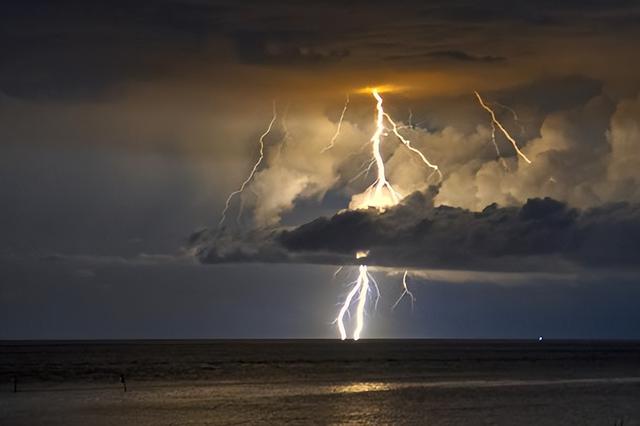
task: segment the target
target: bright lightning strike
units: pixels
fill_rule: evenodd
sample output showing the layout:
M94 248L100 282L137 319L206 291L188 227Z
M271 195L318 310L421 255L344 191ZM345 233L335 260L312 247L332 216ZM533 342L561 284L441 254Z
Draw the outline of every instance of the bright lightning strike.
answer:
M227 199L218 225L219 229L223 225L233 197L242 193L253 178L257 170L264 158L264 138L270 133L277 118L277 112L276 103L274 99L273 104L273 111L272 118L265 132L259 137L259 156L250 173L238 190L232 192Z
M416 300L413 294L409 289L407 283L407 279L408 271L405 270L402 280L403 287L403 291L392 307L392 310L395 309L400 302L404 297L404 296L408 296L410 298L411 306L411 310L413 311L415 300Z
M508 165L504 158L503 158L500 150L496 140L496 127L493 121L491 121L491 140L496 152L497 157L505 170L508 172L510 170Z
M366 189L364 193L354 196L349 206L352 209L358 209L372 207L382 210L391 206L397 205L403 197L390 183L386 177L385 165L381 152L382 137L388 132L392 132L408 149L419 157L424 164L438 174L439 180L442 180L442 175L437 165L430 162L422 152L412 146L410 141L401 134L397 125L390 115L384 111L383 104L383 99L380 92L392 90L391 86L384 86L381 88L376 88L368 89L376 100L376 111L375 130L370 140L372 147L373 164L375 164L377 172L377 177L373 184ZM385 122L391 125L390 129L385 126Z
M497 119L494 111L488 106L487 106L478 92L474 91L475 96L476 96L479 103L490 115L492 120L492 126L497 126L497 127L510 142L513 146L517 154L522 158L528 163L531 164L531 160L520 150L516 141L515 140L504 127ZM493 141L497 150L497 145L495 142L495 127L494 128L493 137Z
M399 133L397 124L393 121L389 115L385 111L384 116L387 120L392 126L392 130L395 135L408 149L416 154L421 158L422 162L430 168L434 170L434 173L438 173L439 180L442 180L442 174L439 169L437 165L433 164L426 158L422 152L411 146L411 142L405 138Z
M372 207L382 211L391 206L397 206L404 196L395 189L387 179L384 160L381 151L382 138L392 133L407 149L418 156L424 165L433 170L431 176L437 173L440 182L444 178L438 166L430 161L422 152L411 145L411 141L401 134L400 130L407 127L415 129L411 109L409 114L408 125L399 126L384 109L381 93L400 90L400 87L388 85L361 89L356 92L371 94L376 101L375 116L375 129L368 143L363 144L361 151L370 142L373 155L362 166L368 166L352 180L356 179L362 174L368 174L375 164L377 175L376 179L364 192L354 195L349 205L349 209L364 209ZM353 340L360 340L365 325L365 315L369 293L375 290L376 296L374 304L375 309L380 298L380 290L374 277L369 273L367 265L361 262L369 255L369 251L357 251L355 258L361 259L356 280L350 283L351 287L334 321L343 340L348 339L345 324L345 316L351 317L350 310L355 303L355 325L353 333ZM238 189L229 194L218 225L219 230L224 223L234 197L243 193L256 174L265 156L265 138L271 132L277 117L277 107L274 99L272 117L265 132L259 137L259 155L249 174ZM506 167L497 144L495 136L497 128L509 140L518 155L528 163L532 163L520 149L516 141L498 120L493 109L486 104L477 91L474 93L481 107L491 115L492 141L500 159ZM408 271L405 270L402 279L403 291L393 305L392 310L396 308L405 296L409 298L412 311L416 300L408 285ZM327 146L320 151L323 153L333 148L340 133L349 102L349 96L347 95L335 132ZM282 121L284 135L280 151L290 138L286 124L286 109ZM520 125L515 111L505 105L495 104L512 112L515 121ZM334 280L342 270L341 265L334 273ZM550 182L555 182L552 176Z
M354 331L354 340L359 340L362 331L364 326L364 313L369 287L369 278L366 264L360 267L360 272L358 281L360 284L359 288L360 288L357 307L356 312L356 327Z
M364 192L353 197L348 208L355 209L372 207L382 210L390 206L397 205L403 197L391 184L386 177L385 166L381 151L382 138L387 132L391 132L412 152L418 155L424 164L438 174L440 180L442 180L442 175L437 165L430 162L420 151L413 147L408 139L402 136L396 123L383 109L383 99L380 93L384 90L393 90L390 87L366 89L376 100L375 130L370 139L373 159L367 170L375 164L377 172L377 179ZM359 340L364 327L365 310L371 282L377 292L376 307L380 294L379 290L374 278L369 274L367 265L361 264L359 268L359 275L346 297L335 320L342 340L346 340L347 336L344 320L357 294L357 300L353 340ZM405 295L409 296L413 307L415 299L407 284L407 270L403 277L404 291L394 306L395 307ZM358 251L355 259L363 259L367 257L369 251ZM385 122L392 126L387 129Z
M387 207L398 204L402 196L399 192L395 190L387 180L385 173L385 165L380 151L381 139L386 129L384 125L385 113L383 106L383 100L378 91L375 87L371 92L377 102L376 105L376 128L370 140L372 144L372 152L377 170L377 178L375 182L365 190L358 201L355 196L349 207L355 209L373 207L381 210Z
M360 338L364 325L364 319L366 303L370 285L370 275L368 272L368 267L365 265L360 265L358 278L353 284L353 286L347 295L345 300L337 316L336 321L341 338L341 340L345 340L347 337L346 329L344 323L344 318L348 311L355 296L358 295L357 299L356 316L356 325L353 336L354 340L358 340Z
M441 182L443 177L437 165L430 162L423 153L412 146L410 141L401 134L399 130L403 128L397 124L383 108L383 100L380 93L397 89L391 85L377 88L368 88L358 91L372 94L376 101L376 109L375 130L370 140L372 147L372 159L367 168L357 175L356 179L375 165L377 172L377 179L362 193L354 196L349 205L349 209L359 209L373 207L382 211L388 207L397 205L403 197L391 184L386 178L385 167L380 148L383 136L392 133L412 152L418 156L426 166L432 169L433 173L437 173ZM361 263L357 280L352 283L352 287L346 297L335 320L342 340L346 339L347 335L344 323L344 318L357 296L355 327L353 335L354 340L359 340L364 326L365 309L371 281L373 282L379 298L380 294L374 278L369 274L367 266ZM497 129L509 140L516 152L522 159L531 165L531 160L521 151L516 141L498 120L494 112L483 100L479 93L475 91L475 95L482 108L486 110L491 116L492 134L491 138L498 156L506 168L507 166L501 155L495 136ZM409 298L412 311L416 299L408 286L406 269L402 279L403 291L391 308L395 309L405 296ZM359 251L355 254L357 259L367 258L368 252ZM511 111L517 123L518 118L515 111L505 106L501 106ZM412 127L412 116L409 120L409 127ZM385 123L391 126L386 128Z
M336 130L328 145L320 151L321 154L334 147L336 141L340 133L345 114L347 110L349 103L349 95L347 94L346 100L338 122Z

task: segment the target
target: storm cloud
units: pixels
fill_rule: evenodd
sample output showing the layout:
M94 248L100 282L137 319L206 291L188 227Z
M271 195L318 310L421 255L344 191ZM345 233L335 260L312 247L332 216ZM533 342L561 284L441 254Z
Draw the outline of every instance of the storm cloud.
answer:
M326 286L333 265L355 264L354 251L370 249L367 264L418 269L451 268L475 283L485 282L474 273L480 269L509 281L536 283L539 277L527 271L630 271L617 285L608 276L594 297L612 311L634 312L627 289L637 283L637 207L640 202L640 63L638 51L640 9L636 1L583 2L429 1L282 2L213 0L56 1L26 0L4 2L0 21L0 165L0 263L3 336L32 337L87 336L84 316L72 312L81 303L89 315L123 318L121 305L129 303L133 312L157 299L160 309L143 321L158 330L179 324L186 315L168 315L180 293L187 318L200 305L203 317L216 310L220 319L200 330L225 326L241 303L249 313L301 309L307 316L313 283L304 270L316 270L315 286L331 306L340 290ZM405 198L402 204L383 213L371 210L341 211L374 180L363 172L369 162L375 100L359 88L389 84L404 90L384 94L385 110L402 126L401 132L444 173L436 192L428 186L436 183L401 143L388 134L381 143L388 179ZM499 136L500 160L492 143L489 116L475 101L474 91L481 93L533 163L519 163L511 144ZM265 141L265 157L243 195L234 198L224 227L215 228L228 195L239 187L259 156L258 140L271 119L274 100L278 117ZM205 264L234 264L208 268L172 260L192 230L199 229L186 244L188 254ZM324 150L334 135L347 93L351 100L333 149ZM145 330L123 320L120 336L143 337ZM569 296L575 282L586 290L584 275L563 274ZM474 288L461 312L482 299ZM198 281L203 293L189 292L181 283ZM318 330L326 330L326 310L318 309ZM111 290L114 303L103 312L99 308ZM628 330L633 321L620 321L613 331ZM118 337L106 328L94 337ZM613 299L605 297L610 285L618 291ZM259 331L266 315L254 317ZM220 293L208 293L208 284L221 288ZM214 308L202 302L208 298L220 303ZM256 302L244 300L254 288ZM223 294L238 294L233 304ZM65 334L75 325L81 334ZM194 330L196 319L182 330ZM555 290L545 290L545 303Z
M637 269L640 259L640 205L619 202L581 211L551 198L531 199L519 207L499 207L493 204L478 212L446 206L433 206L433 187L430 193L414 193L397 206L381 213L374 209L341 212L329 218L321 218L292 229L266 231L245 235L242 243L226 237L212 237L205 232L193 235L191 242L201 261L207 263L244 262L265 262L355 263L355 252L370 251L365 263L371 265L420 268L507 271L566 271L589 268L622 268Z
M440 50L438 51L434 51L423 54L396 55L387 57L384 59L391 61L403 61L410 60L431 59L446 60L464 62L490 63L506 61L507 58L498 56L486 55L480 56L457 50Z

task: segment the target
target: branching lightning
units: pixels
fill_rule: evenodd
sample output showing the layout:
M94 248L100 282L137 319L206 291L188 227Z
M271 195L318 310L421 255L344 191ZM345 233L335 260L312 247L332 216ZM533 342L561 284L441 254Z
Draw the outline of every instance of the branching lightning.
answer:
M371 169L375 163L375 160L371 159L369 159L362 164L360 172L349 180L349 184L355 181L362 176L368 176L369 173Z
M438 167L427 159L422 152L412 146L410 141L401 134L398 126L388 113L384 111L380 88L367 89L376 100L375 130L370 139L373 159L365 170L366 173L375 164L377 172L377 178L362 194L356 195L348 207L352 209L367 208L372 207L382 210L390 206L397 205L403 197L391 184L386 177L385 166L381 151L382 137L389 132L393 133L410 151L418 156L424 164L438 174L439 180L442 180L442 175ZM377 293L375 307L380 297L380 293L376 282L369 272L367 265L361 263L357 280L353 282L335 320L342 340L346 339L347 335L344 323L344 318L357 295L357 300L353 340L359 340L364 327L364 320L368 294L372 283ZM412 308L415 299L407 284L407 270L403 277L403 293L393 306L394 309L404 296L410 297ZM365 259L368 255L368 251L358 251L355 259ZM387 129L385 122L392 126Z
M373 88L368 90L376 100L375 131L370 139L373 160L369 167L376 166L377 174L376 180L361 194L353 198L349 206L352 209L356 209L372 207L382 210L391 206L397 205L404 196L393 187L386 177L385 165L381 152L382 137L388 132L392 132L410 151L417 155L424 164L438 174L440 180L442 179L442 175L437 165L431 162L418 150L412 146L410 141L401 134L397 125L393 119L384 111L383 104L383 97L380 95L381 89ZM385 126L385 122L391 125L390 129Z
M361 193L353 196L349 205L349 209L366 209L372 207L382 211L389 207L399 204L404 197L387 179L381 147L384 137L392 134L397 139L428 168L432 170L430 177L437 173L439 183L444 178L437 165L429 160L421 151L412 146L411 141L400 133L401 128L415 128L411 109L407 125L398 125L384 109L383 104L382 92L396 89L396 87L386 86L364 89L358 93L371 94L376 101L375 110L375 129L367 144L371 144L371 157L363 163L364 169L355 176L352 181L367 173L375 166L377 174L374 182ZM353 340L359 340L364 330L366 311L369 294L375 292L374 310L380 298L380 291L377 283L364 262L368 255L369 251L358 251L355 256L359 263L357 279L349 284L351 286L334 321L337 326L341 340L347 339L347 331L345 325L345 316L354 321ZM243 193L256 174L265 156L265 139L272 130L277 118L277 107L274 99L272 117L266 130L259 138L259 155L250 172L239 188L231 193L226 200L218 227L222 227L234 197ZM485 103L476 90L474 93L481 107L490 114L492 130L491 138L497 154L505 167L507 166L502 157L496 139L496 133L498 129L512 145L519 157L530 164L531 160L521 151L516 141L498 120L492 108ZM333 148L340 134L350 99L347 95L336 129L328 145L320 151L323 153ZM409 298L412 311L416 300L408 285L408 271L405 270L402 279L403 291L392 306L393 311L405 297ZM290 137L286 125L286 110L283 117L284 140L281 149ZM496 103L497 106L510 110L517 123L518 117L514 110ZM355 304L355 316L351 317L351 306ZM342 269L342 265L334 273L334 280Z
M403 287L403 291L392 307L392 310L395 309L400 302L404 297L404 296L408 296L410 298L411 306L411 310L413 311L415 300L416 300L413 294L409 289L407 283L407 279L408 271L406 270L405 269L402 280Z
M375 130L370 140L372 147L372 158L367 167L358 174L354 179L367 172L375 165L377 172L377 179L358 197L354 197L349 207L353 209L373 207L382 210L390 206L397 205L403 197L391 184L386 177L385 166L380 149L383 136L390 132L394 135L413 153L417 155L424 164L438 174L439 182L443 177L437 165L430 162L422 152L412 146L410 141L400 133L401 127L384 110L382 97L379 89L374 88L369 90L376 100ZM362 264L359 268L359 275L345 299L339 311L336 321L342 341L347 338L344 322L344 318L357 295L356 316L356 322L353 336L354 340L359 340L364 327L365 308L371 281L374 283L378 294L377 304L380 294L374 279L369 273L366 265ZM492 133L491 138L497 154L504 167L509 169L501 154L495 137L497 128L511 142L517 154L529 164L532 163L519 148L515 140L498 120L494 112L483 100L476 90L475 94L480 104L491 116ZM409 299L413 310L416 298L407 285L408 271L405 270L402 279L403 290L391 309L394 310L406 295ZM323 152L333 146L335 139L339 133L341 122L346 108L346 104L336 133L331 143ZM355 255L357 259L367 258L368 252L359 252ZM516 122L518 118L516 112L505 106L513 114ZM412 115L410 111L409 127L412 127ZM386 128L385 123L391 126Z
M496 140L496 126L492 120L491 123L491 140L496 152L496 155L503 167L507 172L511 170L510 169L507 163L504 158L503 158L499 147Z
M251 171L238 190L233 191L228 197L225 203L225 206L221 215L221 218L218 224L218 229L222 226L226 218L226 215L230 207L231 202L234 196L241 194L245 190L246 186L250 183L257 171L257 170L264 158L264 138L270 133L277 118L277 112L276 103L274 99L273 104L273 113L272 118L265 132L259 137L259 156Z
M342 340L346 339L347 335L344 323L344 317L348 312L353 300L358 295L357 299L356 316L356 325L353 336L354 340L359 340L364 326L364 321L365 311L368 293L370 289L370 282L375 282L369 273L367 265L359 265L359 272L357 280L352 283L353 285L346 297L336 319L337 326ZM379 299L379 291L378 296Z
M387 120L392 126L392 130L396 137L411 151L418 155L424 164L430 168L434 170L434 173L438 173L439 180L442 180L442 174L439 169L437 165L433 164L426 158L422 152L411 146L411 142L400 134L398 130L398 126L385 111L384 116Z
M474 93L478 101L482 108L486 110L490 114L492 121L493 131L492 135L492 139L499 156L500 154L495 141L495 129L496 127L500 130L507 140L511 143L515 150L517 154L529 164L531 164L531 160L520 150L517 143L496 117L495 113L483 100L479 93L476 90Z
M360 172L354 179L367 172L371 167L376 166L377 174L376 180L362 193L353 197L348 208L355 209L374 207L381 211L390 206L397 205L403 197L391 184L386 178L385 167L380 148L383 136L392 133L408 149L419 157L422 163L438 174L439 182L443 177L437 165L429 161L421 151L413 147L410 141L401 134L400 129L408 126L398 126L394 120L384 110L381 88L366 89L376 100L375 130L370 139L372 150L372 159L368 164L367 168ZM380 294L374 279L369 273L366 265L361 263L357 280L353 282L352 286L339 311L336 321L340 335L343 340L347 338L344 319L354 301L357 300L355 320L355 327L353 335L354 340L359 340L364 327L365 308L371 281L378 292L378 299ZM492 130L491 138L497 154L504 167L509 169L501 153L495 137L498 129L512 145L518 156L531 165L531 160L521 151L516 141L497 118L493 109L486 104L476 90L474 93L481 107L490 114ZM392 310L396 308L405 296L409 298L412 311L416 299L407 284L408 271L405 270L402 279L403 291L393 305ZM365 259L369 252L357 252L356 259ZM510 111L518 123L518 118L515 111L505 106L501 106ZM332 146L335 138L339 132L340 122L337 131L328 149ZM411 111L408 127L413 127Z
M403 195L396 191L386 178L385 166L380 149L381 141L382 136L386 129L384 125L385 112L383 108L383 100L376 88L370 91L376 100L376 128L370 140L372 144L372 153L377 170L377 176L376 180L365 192L364 203L356 208L360 208L375 207L379 209L398 204Z

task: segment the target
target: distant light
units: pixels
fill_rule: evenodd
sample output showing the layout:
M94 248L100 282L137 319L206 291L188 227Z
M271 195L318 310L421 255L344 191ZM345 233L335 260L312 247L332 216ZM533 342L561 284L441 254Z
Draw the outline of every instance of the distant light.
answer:
M543 341L543 337L541 336L539 336L538 341L541 342Z
M383 85L369 86L360 88L356 90L356 93L363 94L370 94L374 92L381 93L398 92L405 91L409 89L409 87L392 84L381 84Z
M366 258L369 254L369 250L362 250L356 252L356 259Z

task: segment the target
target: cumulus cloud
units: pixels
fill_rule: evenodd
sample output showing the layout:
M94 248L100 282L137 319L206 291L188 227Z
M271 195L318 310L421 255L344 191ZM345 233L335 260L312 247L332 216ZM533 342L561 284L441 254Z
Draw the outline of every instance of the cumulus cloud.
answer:
M532 164L518 162L511 146L505 140L498 140L505 163L499 162L490 140L490 128L481 121L471 133L450 126L432 132L419 127L402 129L407 137L443 170L445 179L436 187L428 187L430 170L412 157L412 153L388 134L383 145L388 179L401 194L411 194L398 206L381 213L375 210L343 211L329 218L319 218L296 228L286 228L281 225L283 215L295 209L300 200L313 198L319 203L326 194L336 192L348 197L361 192L367 181L367 176L356 179L370 155L367 143L372 128L357 121L357 110L344 121L340 137L333 149L319 154L335 130L335 122L322 116L299 116L290 120L270 145L265 166L256 176L243 198L243 205L251 212L252 223L247 232L241 228L202 232L193 236L190 245L204 263L262 261L279 262L352 263L357 250L371 250L367 262L372 265L487 270L572 270L576 268L635 267L640 253L640 218L638 205L640 97L615 102L603 95L597 95L583 105L543 115L538 133L519 142ZM506 109L498 114L515 133L519 124ZM482 115L468 116L468 120L482 120Z
M339 157L348 155L348 151L352 150L357 141L367 140L366 134L355 125L346 122L342 128L340 143L334 150L320 153L329 142L335 131L336 124L322 115L313 113L288 114L286 107L281 107L279 113L280 117L277 127L269 137L269 143L266 149L264 165L257 173L245 192L240 195L244 208L252 213L244 214L250 218L251 226L259 228L270 227L278 224L284 213L294 209L296 200L303 198L321 199L341 178L341 173L349 174L344 170L339 170L343 163Z
M491 131L483 112L466 117L466 122L478 123L473 131L466 132L453 125L433 132L419 127L403 129L405 136L444 172L444 180L435 201L435 205L446 205L478 211L493 203L503 206L518 206L531 198L550 197L567 203L573 207L586 208L613 201L636 200L634 191L640 159L637 154L640 101L636 98L615 102L603 95L597 95L582 105L541 116L539 129L518 130L526 125L515 121L508 110L495 106L500 118L516 137L532 164L518 162L511 144L499 135L497 141L503 162L499 160L490 139ZM366 122L345 122L339 141L334 150L321 155L316 152L328 141L336 125L325 118L300 117L293 127L297 143L288 145L281 157L273 161L255 182L254 191L259 193L256 205L258 211L280 216L284 210L293 208L296 197L323 196L327 191L339 189L351 194L361 192L367 177L364 173L360 179L353 179L363 168L370 154L366 146L372 127ZM392 136L387 136L383 145L388 180L404 195L423 190L428 186L431 170L422 166L410 152ZM277 223L277 217L261 221L270 225Z
M550 114L544 118L537 137L523 141L523 151L532 160L532 164L510 161L506 167L496 161L476 163L468 159L464 166L453 170L451 179L445 182L437 200L439 204L446 204L478 210L496 201L499 205L520 205L529 198L549 196L567 202L573 206L580 207L594 206L610 200L606 172L609 152L611 148L606 137L610 117L614 107L608 98L597 96L583 106ZM507 144L501 144L504 153L513 153ZM463 190L465 195L462 200L459 195Z
M631 199L636 200L640 199L640 192L638 184L640 177L640 151L638 146L640 142L640 95L636 98L623 101L618 105L611 121L611 128L607 134L607 138L611 148L610 160L607 169L607 179L612 182L613 188L609 198L620 199Z

